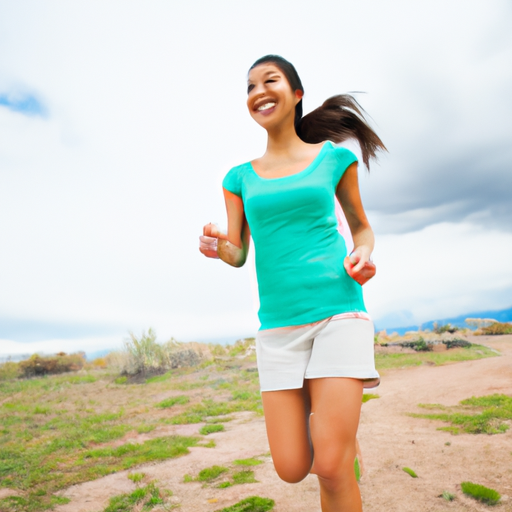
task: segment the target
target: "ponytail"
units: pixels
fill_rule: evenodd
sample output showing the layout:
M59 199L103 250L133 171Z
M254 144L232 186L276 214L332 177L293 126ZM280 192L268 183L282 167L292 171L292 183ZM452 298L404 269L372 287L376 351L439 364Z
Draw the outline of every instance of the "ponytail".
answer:
M348 94L334 96L328 99L319 107L300 119L295 121L295 126L298 136L305 142L313 144L328 140L336 143L340 143L350 138L358 139L361 149L364 163L369 171L369 164L370 158L376 159L377 150L387 151L385 145L369 125L363 115L364 111L354 97Z
M294 124L297 134L305 142L314 144L329 140L335 143L340 143L350 138L358 139L361 149L364 163L369 171L370 158L376 159L376 152L380 150L387 151L382 141L368 124L363 114L364 111L352 95L347 94L334 96L325 101L322 106L302 117L302 99L296 104ZM299 90L304 94L304 90L299 76L295 68L289 61L278 55L266 55L255 62L248 71L261 64L268 63L273 63L284 73L293 91Z

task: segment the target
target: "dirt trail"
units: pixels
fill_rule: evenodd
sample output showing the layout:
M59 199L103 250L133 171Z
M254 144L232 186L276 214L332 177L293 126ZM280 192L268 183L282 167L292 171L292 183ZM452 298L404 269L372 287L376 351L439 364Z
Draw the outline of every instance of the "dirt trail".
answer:
M502 501L492 510L512 512L512 429L503 434L493 436L464 434L456 436L437 430L440 422L408 417L407 413L425 411L417 407L419 403L435 403L454 406L462 399L496 393L512 395L512 336L478 337L470 341L487 345L501 352L502 356L436 367L426 366L386 372L377 391L381 398L364 403L358 438L363 452L365 473L361 481L364 510L368 512L480 512L490 508L463 496L460 490L460 482L468 480L494 488L502 494ZM208 436L217 442L216 448L192 448L189 455L162 463L143 466L135 471L146 473L149 478L158 480L159 487L173 490L173 500L182 512L207 512L219 510L251 495L269 497L277 501L273 512L320 512L318 501L318 485L315 477L310 476L299 484L291 485L281 482L276 475L270 457L264 456L264 464L252 468L259 483L239 485L224 489L204 487L199 483L182 483L185 473L196 474L202 469L215 464L228 465L237 459L266 455L268 450L263 419L248 413L239 413L236 420L225 424L226 431ZM127 477L128 472L120 472L98 480L71 487L61 494L71 499L70 503L56 508L56 512L101 512L111 496L134 490L135 486ZM176 426L167 431L187 435L196 433L201 425ZM457 495L452 503L438 496L445 490ZM405 466L414 469L419 478L413 479L401 469Z

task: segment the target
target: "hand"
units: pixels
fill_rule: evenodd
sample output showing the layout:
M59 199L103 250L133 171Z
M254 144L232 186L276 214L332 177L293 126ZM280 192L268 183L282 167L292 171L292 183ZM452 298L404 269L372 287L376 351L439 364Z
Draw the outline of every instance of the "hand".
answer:
M212 223L209 223L203 227L203 236L199 237L199 251L207 257L218 259L219 257L217 252L218 242L218 238L222 237L223 233L219 229L217 225Z
M369 259L369 255L367 250L361 246L355 249L350 256L347 256L344 261L344 266L349 276L361 285L363 285L376 274L376 265Z

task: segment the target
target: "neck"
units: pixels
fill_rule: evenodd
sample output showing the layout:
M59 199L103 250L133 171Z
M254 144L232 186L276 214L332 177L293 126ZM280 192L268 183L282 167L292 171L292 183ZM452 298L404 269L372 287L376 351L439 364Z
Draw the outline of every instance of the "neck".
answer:
M289 154L295 151L300 146L304 145L304 143L297 135L293 122L272 130L268 130L268 134L266 155L276 156Z

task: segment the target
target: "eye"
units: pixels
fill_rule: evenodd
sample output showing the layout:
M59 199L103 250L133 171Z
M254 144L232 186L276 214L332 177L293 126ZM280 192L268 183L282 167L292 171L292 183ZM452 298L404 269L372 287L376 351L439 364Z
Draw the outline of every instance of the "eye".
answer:
M264 82L266 83L272 83L277 81L274 79L269 79Z
M247 91L248 95L254 87L254 84L250 84L248 87Z

